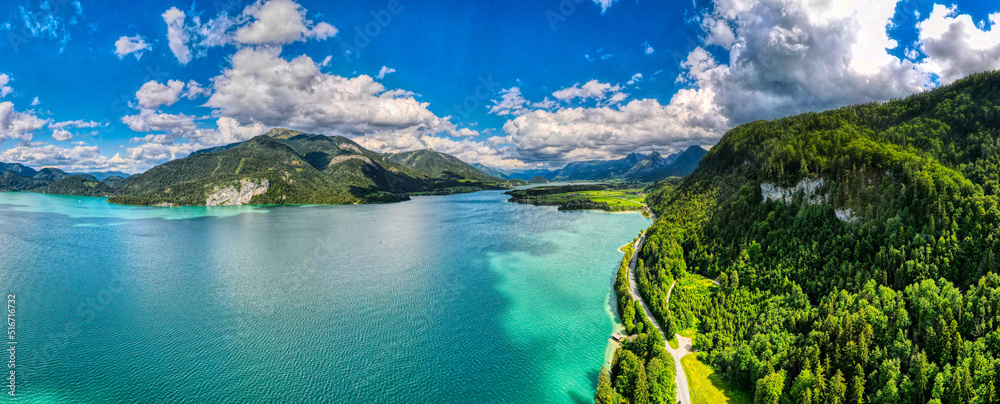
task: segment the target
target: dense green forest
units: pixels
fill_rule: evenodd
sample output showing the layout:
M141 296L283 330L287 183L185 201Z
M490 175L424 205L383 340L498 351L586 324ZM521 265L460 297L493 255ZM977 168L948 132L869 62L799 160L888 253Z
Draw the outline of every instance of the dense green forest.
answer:
M702 161L698 169L676 186L663 186L646 197L659 218L650 231L637 270L639 288L655 315L668 327L676 329L679 318L699 317L695 346L700 359L762 403L997 403L1000 372L1000 282L997 265L1000 237L1000 72L974 75L939 89L902 99L743 125L728 132ZM671 315L664 303L670 283L687 271L718 279L721 287L703 304L675 306ZM786 190L787 199L767 194L764 189ZM820 184L811 195L801 185Z

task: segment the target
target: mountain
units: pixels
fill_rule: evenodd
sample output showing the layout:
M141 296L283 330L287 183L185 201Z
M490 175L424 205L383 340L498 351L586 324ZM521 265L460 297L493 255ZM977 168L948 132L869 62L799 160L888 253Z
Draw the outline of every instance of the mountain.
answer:
M397 159L422 168L418 169L395 162L388 156L373 152L344 137L316 135L278 128L242 143L196 152L185 158L169 162L128 179L116 189L109 202L122 204L149 205L302 204L337 204L396 201L406 199L406 194L463 192L505 186L500 180L486 175L452 157L432 152L401 154Z
M541 177L547 179L554 177L554 175L558 173L558 170L542 169L529 169L527 170L520 170L510 171L507 177L511 179L526 181L530 180L534 177Z
M554 181L604 180L623 178L628 171L633 167L649 157L636 153L632 153L624 158L616 160L600 161L583 161L570 163L553 175L550 179Z
M41 187L30 190L33 192L62 195L97 196L109 196L112 192L112 187L91 177L75 176L67 176Z
M37 171L29 167L19 164L12 164L4 163L0 162L0 173L4 173L10 171L16 174L27 177L34 177Z
M13 171L7 171L0 175L0 192L12 192L27 191L44 186L50 183L50 181L38 180L17 174Z
M389 160L402 165L415 169L432 178L466 180L474 180L484 182L501 182L502 179L488 174L468 164L453 156L427 149L389 155Z
M129 174L118 171L98 171L87 173L70 173L54 168L48 168L37 171L27 166L20 164L16 164L0 163L0 174L10 171L21 176L31 178L41 175L38 179L46 181L55 181L70 176L78 176L86 178L93 181L102 181L106 178L116 176L124 178L128 178Z
M634 178L640 176L649 175L664 170L669 164L666 158L663 158L659 153L654 151L647 157L630 166L627 172L621 175L626 178ZM671 156L672 159L676 159L676 156Z
M113 176L105 178L100 181L109 186L110 188L115 189L124 184L127 180L126 178L119 176Z
M657 151L647 155L632 153L622 159L573 162L568 164L563 168L542 176L552 181L589 181L622 180L648 182L656 182L672 176L684 176L690 174L707 151L699 146L691 146L684 151L663 158Z
M127 178L131 176L130 174L122 172L116 171L103 171L99 172L79 173L69 173L70 175L88 177L93 177L100 181L103 181L108 178L112 177L116 177Z
M81 176L87 178L93 178L96 180L103 180L109 177L116 176L127 178L130 174L116 171L81 173L67 173L61 170L55 169L50 169L39 179L48 180L54 180L68 176ZM0 174L10 171L25 177L33 178L40 173L29 167L19 164L10 164L0 162Z
M108 196L111 192L111 185L100 182L95 177L87 175L71 175L54 168L46 168L36 172L32 169L24 167L26 169L5 171L0 177L0 192L25 191L54 194L90 196ZM35 173L31 177L16 173L19 172L28 174Z
M511 171L487 166L483 164L479 163L475 163L471 165L477 169L489 175L497 178L504 179L508 180L513 178L510 177Z
M646 155L638 153L632 153L622 159L573 162L568 164L564 168L555 170L543 169L515 170L504 170L474 163L475 168L497 178L522 180L527 181L535 177L540 177L550 181L595 181L618 180L649 182L656 182L672 176L682 177L691 173L707 151L699 146L691 146L684 151L665 157L656 152Z
M647 201L658 217L640 250L636 274L641 294L668 334L694 327L698 357L732 387L751 393L762 402L844 402L846 390L851 402L988 402L998 396L993 387L1000 358L1000 154L1000 71L975 75L937 89L892 102L864 104L770 121L753 122L732 129L706 154L695 171L675 186L665 185L647 195ZM620 313L633 308L626 277L620 275L616 286ZM718 286L692 287L693 272L718 281ZM621 366L612 366L611 373L632 383ZM626 329L638 330L631 317L624 315ZM618 390L631 401L629 386L614 386ZM676 280L677 285L667 307L667 294Z
M671 177L683 177L693 172L697 167L702 158L708 153L703 147L695 145L689 147L682 152L673 154L667 158L662 158L658 153L654 152L646 159L636 164L623 176L627 179L648 182L656 182Z
M55 168L43 168L36 173L33 177L34 179L38 180L54 182L72 176L79 176L91 181L98 181L98 179L92 175L82 174L70 174Z

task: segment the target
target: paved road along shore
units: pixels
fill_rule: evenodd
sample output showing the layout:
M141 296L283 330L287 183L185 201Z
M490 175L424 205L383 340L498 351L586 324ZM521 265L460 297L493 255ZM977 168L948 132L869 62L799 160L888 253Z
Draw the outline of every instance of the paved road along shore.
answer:
M670 347L666 340L661 327L652 315L652 313L638 292L637 285L635 279L635 268L640 250L646 238L646 234L644 232L639 238L634 245L634 252L630 262L628 275L631 295L635 300L639 301L647 318L660 332L661 336L664 336L664 343L668 352L673 356L676 370L675 377L675 381L677 388L677 401L681 404L691 404L690 395L687 379L681 364L681 358L692 352L692 340L676 335L679 343L679 348L675 350ZM668 292L667 301L669 304L669 296L677 282L675 281Z

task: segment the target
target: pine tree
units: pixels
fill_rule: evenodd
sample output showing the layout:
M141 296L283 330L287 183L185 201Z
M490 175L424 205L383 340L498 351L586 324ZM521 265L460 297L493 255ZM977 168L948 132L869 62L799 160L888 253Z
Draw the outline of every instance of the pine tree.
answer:
M812 397L811 388L814 382L814 377L811 370L810 360L806 359L803 366L802 370L792 383L791 390L791 395L794 400L800 402L806 402L806 393L808 392L810 397L807 401L812 402Z
M927 391L929 381L928 376L929 364L927 360L927 355L922 351L915 355L911 361L911 372L913 381L918 392L919 401L922 403L926 402L925 398L925 394Z
M650 398L648 380L644 365L640 362L635 382L635 391L634 398L632 402L634 404L650 404Z
M813 399L817 402L823 402L827 392L827 382L825 374L826 370L821 361L817 365L814 376L813 389Z
M959 366L956 370L953 376L949 395L952 403L966 403L970 402L974 394L970 372L967 366Z
M842 371L838 369L829 384L828 402L832 404L844 404L845 396L847 387L845 381Z
M856 365L855 374L851 382L850 388L848 392L849 396L849 402L852 404L864 404L865 384L865 373L860 364Z
M997 399L994 383L991 379L988 384L986 393L985 402L987 404L998 404Z
M611 404L615 402L614 398L616 394L612 387L608 371L603 366L600 373L598 385L594 400L596 404Z

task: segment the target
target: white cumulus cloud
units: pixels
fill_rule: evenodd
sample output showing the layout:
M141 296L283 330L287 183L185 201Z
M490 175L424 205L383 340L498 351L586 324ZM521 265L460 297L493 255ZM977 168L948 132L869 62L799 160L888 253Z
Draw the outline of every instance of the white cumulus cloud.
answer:
M155 110L161 106L170 106L179 101L185 87L185 83L177 80L171 80L166 84L162 84L156 81L150 81L144 84L136 93L137 101L142 108Z
M267 126L285 126L318 133L353 135L404 130L417 130L430 133L452 130L453 125L429 111L427 103L418 102L408 94L390 91L367 75L351 78L323 73L315 62L306 55L285 61L280 55L280 49L268 48L243 48L231 58L232 66L213 79L214 92L205 105L216 109L221 116L233 117L242 122L260 122Z
M918 24L919 38L922 50L927 56L923 63L927 69L940 75L941 84L947 84L973 73L994 70L1000 68L1000 12L989 15L991 29L983 29L975 23L970 15L959 13L956 6L948 7L936 3L930 15Z
M132 37L122 36L115 43L115 49L114 53L121 59L130 54L133 54L138 61L145 51L152 50L151 45L147 43L144 37L140 35L136 35Z
M729 52L725 61L718 61L705 49L696 47L682 64L684 71L680 80L712 96L721 113L735 124L811 111L825 110L849 104L883 100L904 96L927 89L932 85L927 74L911 61L897 58L888 52L898 45L886 32L895 11L896 0L849 0L833 2L806 0L760 0L726 1L718 0L713 11L703 16L703 28L708 34L707 44L721 46Z
M10 82L10 77L6 74L0 74L0 99L8 95L13 92L12 87L8 86L9 80Z
M728 122L705 95L694 90L680 90L666 106L653 99L635 100L619 107L565 108L554 111L537 110L508 121L503 127L507 135L501 143L512 145L514 149L513 156L529 163L567 162L576 160L609 159L636 151L651 150L677 149L694 144L712 144L728 126Z
M161 15L167 25L168 35L168 46L181 64L186 64L190 62L192 58L191 52L187 43L190 36L185 26L186 14L175 7L171 7Z
M306 18L307 10L293 0L259 0L247 6L239 15L231 16L227 13L222 13L203 23L200 16L188 16L182 11L173 6L162 15L168 27L168 39L170 47L179 62L185 64L198 57L204 56L208 48L221 46L232 45L239 48L247 46L282 46L290 43L311 40L323 40L336 36L338 30L327 22L315 22Z
M67 171L132 171L133 161L117 154L110 158L101 155L98 146L91 146L77 145L67 148L51 145L19 145L13 148L0 152L0 161L21 163L33 167L57 167Z
M512 87L512 88L501 90L500 95L500 99L492 101L492 104L488 110L488 113L501 116L508 115L518 116L536 109L548 110L556 107L557 103L553 100L546 97L543 101L533 103L524 98L519 87Z
M195 117L191 115L162 113L152 110L141 110L138 114L126 116L122 118L122 122L128 126L132 131L145 133L150 132L162 132L167 131L178 134L192 132L197 128L194 121Z
M609 103L616 103L625 99L627 94L622 93L620 85L613 85L595 80L582 84L577 84L573 86L559 90L552 94L557 99L564 102L568 102L578 98L584 101L591 100L606 101Z
M99 122L94 121L80 120L75 120L71 121L53 122L48 126L53 129L76 128L94 128L99 127L104 125Z
M11 139L18 139L24 141L31 141L34 132L45 127L51 120L40 118L30 111L16 111L12 102L0 102L0 144Z
M52 138L57 141L66 141L72 139L73 135L72 133L64 129L55 129L52 134Z
M235 33L235 38L238 42L246 44L283 44L300 41L310 38L322 40L336 35L337 29L325 22L315 24L305 18L306 10L297 3L290 0L271 0L266 2L258 2L246 8L243 15L252 16L252 22L237 29Z

